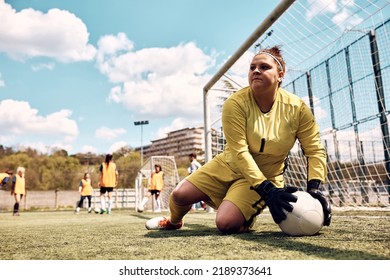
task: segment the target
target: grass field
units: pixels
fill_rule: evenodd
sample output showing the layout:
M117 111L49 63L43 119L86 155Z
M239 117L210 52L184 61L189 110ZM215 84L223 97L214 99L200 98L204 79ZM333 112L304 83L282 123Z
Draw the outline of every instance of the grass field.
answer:
M196 212L187 214L182 230L172 231L147 231L144 226L147 220L158 215L151 213L137 213L133 210L114 210L111 215L89 214L84 210L77 216L71 211L33 212L22 212L20 217L13 217L11 213L0 213L0 235L1 241L0 260L7 260L390 260L390 211L335 211L331 226L323 228L319 235L308 237L289 237L283 234L267 212L259 216L253 232L243 234L223 235L218 232L214 224L215 213Z

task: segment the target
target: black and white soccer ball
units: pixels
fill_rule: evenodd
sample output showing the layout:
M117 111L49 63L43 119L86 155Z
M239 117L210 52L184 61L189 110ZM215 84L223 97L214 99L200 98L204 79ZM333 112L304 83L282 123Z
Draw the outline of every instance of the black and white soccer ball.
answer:
M312 197L309 193L302 191L298 191L294 193L298 198L297 203L290 203L294 207L292 212L287 212L287 218L280 223L279 226L283 232L291 236L309 236L317 234L323 226L324 220L324 214L321 203L316 199Z

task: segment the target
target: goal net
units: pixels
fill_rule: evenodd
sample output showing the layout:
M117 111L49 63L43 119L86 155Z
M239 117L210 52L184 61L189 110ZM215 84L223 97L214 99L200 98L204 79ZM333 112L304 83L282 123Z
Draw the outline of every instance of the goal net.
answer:
M169 195L177 184L179 183L179 177L175 160L174 156L152 156L146 161L140 169L136 178L135 186L136 194L136 208L137 210L149 187L150 183L151 174L155 169L154 167L156 164L161 166L164 175L163 178L164 183L163 185L163 189L158 199L161 201L161 210L168 210L169 199ZM156 207L154 196L149 198L148 202L145 205L145 211L154 211Z
M390 177L390 138L389 133L390 109L390 2L386 0L352 0L342 1L298 0L296 1L282 1L270 17L264 20L259 27L204 88L205 125L206 145L207 152L212 156L222 152L225 143L220 120L223 101L233 92L247 85L248 66L253 55L261 48L281 45L287 69L282 87L299 96L310 106L320 128L322 140L328 155L328 175L326 183L321 187L333 206L352 206L389 207ZM297 142L290 153L285 178L286 183L306 190L306 160Z

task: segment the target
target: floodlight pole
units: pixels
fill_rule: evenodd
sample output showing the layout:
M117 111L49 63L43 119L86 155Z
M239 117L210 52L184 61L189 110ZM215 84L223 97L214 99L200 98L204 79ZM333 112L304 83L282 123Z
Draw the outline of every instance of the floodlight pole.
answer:
M212 146L210 118L210 109L207 102L208 92L211 88L224 74L256 41L261 35L265 33L270 26L296 1L294 0L283 0L267 17L257 28L241 46L225 63L220 69L203 88L204 121L205 152L205 162L211 161L212 155Z
M136 126L141 126L141 169L143 165L143 125L145 125L149 124L149 121L147 120L143 120L145 121L135 121L134 124Z

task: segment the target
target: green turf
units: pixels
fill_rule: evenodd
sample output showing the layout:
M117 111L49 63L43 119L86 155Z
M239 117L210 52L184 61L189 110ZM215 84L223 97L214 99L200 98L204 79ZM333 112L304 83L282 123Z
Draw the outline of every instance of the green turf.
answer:
M22 212L20 217L13 217L11 213L0 213L0 235L1 241L0 260L163 260L282 260L390 260L390 211L368 212L335 212L330 227L324 227L318 236L307 237L289 237L283 234L273 222L271 216L266 213L260 215L252 232L243 234L223 235L218 232L214 224L215 214L199 212L187 214L182 230L172 231L147 231L144 226L147 220L158 215L151 213L137 213L133 210L114 210L111 215L88 214L84 211L77 215L70 211L36 212Z

